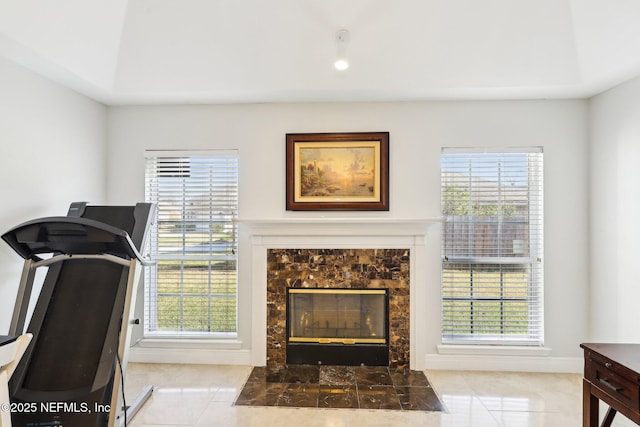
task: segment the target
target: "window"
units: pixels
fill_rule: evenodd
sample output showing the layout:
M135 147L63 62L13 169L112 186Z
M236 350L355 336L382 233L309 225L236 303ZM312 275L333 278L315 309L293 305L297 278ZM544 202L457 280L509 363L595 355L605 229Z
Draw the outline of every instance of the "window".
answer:
M443 149L441 157L441 183L442 213L445 218L442 233L442 343L464 343L530 345L543 345L543 268L542 261L543 239L543 157L541 148L491 151L469 149Z
M145 337L197 336L237 336L237 226L234 221L238 211L238 157L236 152L222 151L188 152L170 152L146 151L145 200L157 204L157 218L152 227L149 245L151 258L156 263L145 271Z

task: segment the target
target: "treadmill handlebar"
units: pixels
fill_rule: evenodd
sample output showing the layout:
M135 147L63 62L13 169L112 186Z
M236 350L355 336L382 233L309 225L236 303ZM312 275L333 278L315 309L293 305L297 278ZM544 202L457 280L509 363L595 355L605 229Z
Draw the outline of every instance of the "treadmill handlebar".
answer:
M77 255L104 255L108 254L127 259L135 258L144 264L149 263L140 254L126 231L95 220L79 217L49 217L32 220L18 225L1 236L22 258L38 261L42 259L37 255L47 253Z

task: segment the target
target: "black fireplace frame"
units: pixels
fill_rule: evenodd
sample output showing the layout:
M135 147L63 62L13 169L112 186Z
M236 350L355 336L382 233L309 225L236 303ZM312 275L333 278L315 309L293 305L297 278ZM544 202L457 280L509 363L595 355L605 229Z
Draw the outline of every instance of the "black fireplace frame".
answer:
M348 343L350 344L332 342L326 343L304 342L290 342L291 332L289 293L290 289L297 289L286 287L286 344L285 352L287 365L331 365L354 366L389 366L389 289L379 289L385 291L384 307L385 315L384 327L385 331L385 343ZM326 291L355 290L360 290L364 291L371 290L371 288L331 288Z

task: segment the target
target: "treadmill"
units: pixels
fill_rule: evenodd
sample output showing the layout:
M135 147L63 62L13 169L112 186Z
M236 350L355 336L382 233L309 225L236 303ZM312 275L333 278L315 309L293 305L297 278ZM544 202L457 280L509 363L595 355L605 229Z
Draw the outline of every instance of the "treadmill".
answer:
M133 325L141 323L133 316L142 267L146 263L140 254L155 210L151 203L139 203L134 206L91 206L84 202L72 203L66 216L35 219L19 225L1 236L25 261L8 335L17 336L23 334L38 268L47 270L26 331L34 336L9 382L9 393L14 411L11 415L13 427L110 427L126 424L151 393L152 387L148 386L133 406L125 407L122 381L125 374L130 334Z

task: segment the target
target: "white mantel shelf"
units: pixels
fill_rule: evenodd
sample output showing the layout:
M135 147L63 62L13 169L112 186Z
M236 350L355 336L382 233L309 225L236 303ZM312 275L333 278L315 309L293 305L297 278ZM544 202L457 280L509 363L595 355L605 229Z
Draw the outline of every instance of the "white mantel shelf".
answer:
M386 225L401 224L425 224L446 222L444 217L416 218L370 218L351 217L347 218L343 217L299 217L295 218L259 219L250 219L238 218L233 220L237 223L256 225L277 225L300 224L359 224L363 223L368 224L382 224Z
M444 222L443 218L398 219L394 218L322 217L300 217L296 218L262 219L235 219L239 226L246 226L247 230L254 238L259 236L368 236L372 238L379 236L415 236L420 235L424 236L431 225Z

